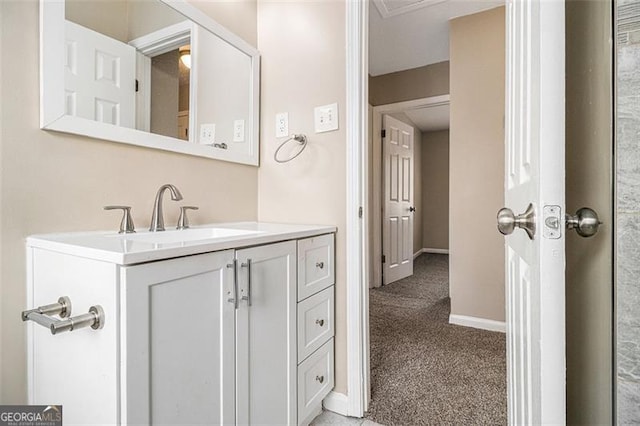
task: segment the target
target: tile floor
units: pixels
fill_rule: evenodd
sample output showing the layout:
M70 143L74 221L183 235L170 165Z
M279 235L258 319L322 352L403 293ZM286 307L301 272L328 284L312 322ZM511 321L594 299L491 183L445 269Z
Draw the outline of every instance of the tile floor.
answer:
M310 425L313 426L337 425L360 426L383 426L371 421L367 419L349 417L345 417L330 411L323 411L323 413L321 414L312 421Z

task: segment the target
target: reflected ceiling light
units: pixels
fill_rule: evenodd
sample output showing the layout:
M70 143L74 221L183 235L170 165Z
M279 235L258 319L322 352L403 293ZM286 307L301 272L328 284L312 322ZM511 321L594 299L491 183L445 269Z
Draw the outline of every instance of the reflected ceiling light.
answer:
M189 69L191 68L191 59L190 46L184 46L186 47L181 47L179 50L179 57L181 62Z

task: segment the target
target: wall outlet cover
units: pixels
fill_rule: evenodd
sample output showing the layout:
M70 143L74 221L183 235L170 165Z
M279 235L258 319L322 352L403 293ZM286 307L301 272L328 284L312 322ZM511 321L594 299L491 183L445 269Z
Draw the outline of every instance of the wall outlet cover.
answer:
M338 121L338 103L333 103L333 104L316 107L314 110L315 126L315 132L319 133L331 131L338 130L339 126Z
M213 123L205 123L200 125L199 142L201 144L213 144L215 140L215 129L216 125Z
M288 115L287 111L282 113L276 113L276 138L285 137L289 136L288 121Z
M244 142L245 140L245 121L241 119L237 120L234 120L233 135L233 141L236 142Z

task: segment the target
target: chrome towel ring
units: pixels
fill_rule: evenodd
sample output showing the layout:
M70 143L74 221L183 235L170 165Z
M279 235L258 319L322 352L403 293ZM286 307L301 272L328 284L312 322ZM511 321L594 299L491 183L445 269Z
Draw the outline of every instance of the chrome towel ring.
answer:
M274 160L279 163L283 163L288 162L294 159L298 156L303 152L307 145L307 139L306 135L302 134L295 134L280 144L276 150L274 154ZM302 146L295 154L288 158L282 159L278 158L278 153L286 144L292 140L297 142Z

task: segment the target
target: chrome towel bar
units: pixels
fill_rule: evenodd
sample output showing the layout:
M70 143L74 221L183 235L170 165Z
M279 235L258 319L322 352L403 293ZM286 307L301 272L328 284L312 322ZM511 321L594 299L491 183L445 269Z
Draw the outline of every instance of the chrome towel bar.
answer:
M90 327L95 330L103 328L105 320L105 313L100 305L91 306L88 313L82 314L75 317L71 317L71 302L69 297L64 296L59 298L57 303L41 306L34 309L23 311L21 315L23 321L32 321L49 329L53 335L62 332L69 331L73 331L81 328ZM59 315L61 319L53 318L52 315Z

